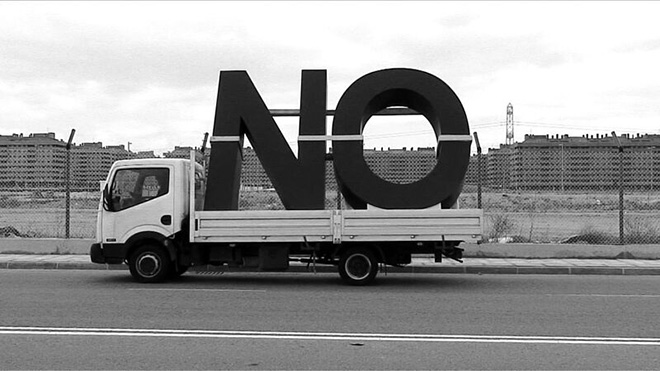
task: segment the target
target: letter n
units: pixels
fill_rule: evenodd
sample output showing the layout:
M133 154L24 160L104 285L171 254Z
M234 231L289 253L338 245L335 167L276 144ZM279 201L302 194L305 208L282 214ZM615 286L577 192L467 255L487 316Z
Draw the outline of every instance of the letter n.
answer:
M213 134L211 141L211 154L204 210L238 210L243 140L246 135L286 209L324 209L325 197L325 141L299 141L298 159L296 158L246 71L222 71L220 75ZM326 135L326 124L327 74L325 70L303 70L302 75L299 131L299 135Z

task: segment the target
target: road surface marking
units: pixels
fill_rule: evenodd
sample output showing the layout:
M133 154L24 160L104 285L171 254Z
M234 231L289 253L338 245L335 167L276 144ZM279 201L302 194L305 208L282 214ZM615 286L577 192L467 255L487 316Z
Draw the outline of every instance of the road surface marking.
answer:
M546 296L553 296L576 297L611 297L632 298L660 298L660 295L646 294L549 294Z
M214 292L266 292L266 290L261 290L239 289L201 289L179 288L130 288L129 291L191 291Z
M388 341L411 342L449 342L482 343L574 344L589 345L635 345L660 346L660 338L593 337L564 337L542 336L503 336L481 335L455 335L411 334L353 333L301 332L253 331L190 330L162 329L126 329L104 328L73 328L51 327L0 327L0 335L43 335L66 336L112 336L135 337L184 338L236 338L259 339L298 340L333 340L356 341Z

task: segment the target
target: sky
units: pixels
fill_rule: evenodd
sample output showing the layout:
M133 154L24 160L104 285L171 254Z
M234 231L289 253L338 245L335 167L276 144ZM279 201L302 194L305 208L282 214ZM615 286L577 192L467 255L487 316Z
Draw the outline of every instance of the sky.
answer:
M514 141L521 142L527 134L580 136L584 134L660 134L660 28L657 24L660 2L607 1L567 2L432 1L344 2L301 1L108 2L0 2L0 135L53 132L64 141L75 128L74 143L101 142L105 145L129 144L132 151L152 151L161 154L178 146L201 146L204 133L212 131L219 75L222 70L246 70L269 109L299 109L301 70L308 69L328 70L328 109L333 109L349 85L367 73L388 68L412 68L431 73L450 85L463 104L472 132L477 132L483 149L498 148L506 139L506 107L510 102L514 108ZM365 148L433 147L436 141L430 125L420 115L390 118L372 117L364 128ZM277 123L295 152L296 148L297 118L277 119Z

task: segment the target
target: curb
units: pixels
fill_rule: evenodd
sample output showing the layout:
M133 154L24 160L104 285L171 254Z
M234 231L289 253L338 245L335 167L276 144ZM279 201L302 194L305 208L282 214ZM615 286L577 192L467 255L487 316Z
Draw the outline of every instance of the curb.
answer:
M456 264L435 265L425 264L414 264L404 267L387 267L385 271L388 274L394 273L421 274L477 274L540 275L612 275L627 276L660 275L660 267L636 267L632 266L618 267L586 266L548 266L550 267L499 265L480 265L467 262L460 265ZM12 260L0 263L0 269L33 269L56 270L129 270L125 264L100 264L78 261L51 261L38 258L32 261ZM305 273L337 273L337 267L323 265L317 266L315 270L309 265L298 263L292 263L286 272ZM190 272L199 274L220 272L227 273L251 272L260 273L258 269L240 269L211 266L192 267Z
M534 259L619 259L623 258L638 259L660 259L660 245L656 244L638 245L601 245L579 244L556 244L510 243L501 244L497 243L482 243L478 244L461 244L461 248L464 248L463 256L467 258ZM0 254L51 255L89 255L90 247L96 239L20 238L0 238Z
M387 273L409 273L432 274L497 274L520 275L625 275L629 276L652 275L660 275L660 268L610 267L527 267L521 266L517 267L503 266L471 266L448 266L426 267L417 267L413 266L402 268L394 268L388 267Z

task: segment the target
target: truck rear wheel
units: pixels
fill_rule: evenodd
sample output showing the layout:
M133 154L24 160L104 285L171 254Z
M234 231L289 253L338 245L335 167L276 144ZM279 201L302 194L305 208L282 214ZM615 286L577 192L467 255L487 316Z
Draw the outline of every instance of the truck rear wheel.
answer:
M161 282L168 277L173 267L167 252L163 249L153 244L149 244L137 248L134 253L130 256L128 264L130 272L136 281L144 283L152 283Z
M364 248L352 248L342 254L339 263L339 273L344 282L350 285L360 286L369 284L375 279L378 269L378 263L375 256L371 250Z

